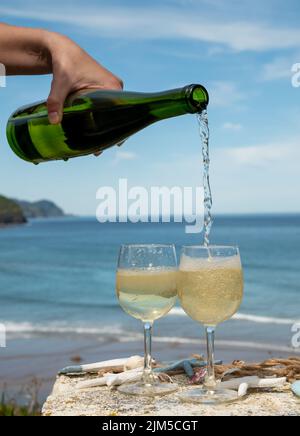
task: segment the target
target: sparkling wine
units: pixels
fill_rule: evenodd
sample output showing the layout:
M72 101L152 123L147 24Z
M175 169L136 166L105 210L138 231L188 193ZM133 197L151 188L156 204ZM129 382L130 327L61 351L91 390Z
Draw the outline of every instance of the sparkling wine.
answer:
M220 323L231 318L237 311L241 303L243 295L243 276L241 264L239 256L228 258L216 259L218 258L195 259L183 256L181 261L180 268L178 275L178 293L181 304L186 313L193 319L207 326L215 326Z
M203 110L202 112L197 115L199 127L200 136L202 144L203 171L203 178L204 200L204 246L209 246L210 240L210 234L213 222L212 213L212 208L213 204L211 188L210 183L210 162L209 139L210 135L207 110Z
M128 270L124 269L119 269L117 273L116 288L120 304L125 311L130 315L145 322L151 322L167 314L175 304L177 296L177 272L175 269L161 268L147 268L143 269L132 269Z

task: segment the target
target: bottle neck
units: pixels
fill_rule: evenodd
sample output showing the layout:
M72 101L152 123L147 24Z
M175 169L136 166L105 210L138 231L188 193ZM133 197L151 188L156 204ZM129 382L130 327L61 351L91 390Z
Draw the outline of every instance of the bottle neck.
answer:
M190 85L183 88L176 89L159 93L145 95L149 103L151 114L156 117L154 118L161 119L169 118L190 113L192 114L199 113L206 109L209 101L209 97L205 88L200 85Z
M199 113L206 109L209 103L209 95L207 91L202 85L193 84L188 86L184 87L187 103L190 108L190 113Z
M142 113L142 107L146 108L148 115L152 115L155 120L165 119L189 113L193 114L202 112L207 107L209 99L208 93L204 87L200 85L190 85L182 88L156 93L141 93L126 91L88 91L84 90L73 95L68 98L65 108L65 112L72 112L89 107L93 109L98 109L105 110L114 106L130 108L136 107L140 114Z

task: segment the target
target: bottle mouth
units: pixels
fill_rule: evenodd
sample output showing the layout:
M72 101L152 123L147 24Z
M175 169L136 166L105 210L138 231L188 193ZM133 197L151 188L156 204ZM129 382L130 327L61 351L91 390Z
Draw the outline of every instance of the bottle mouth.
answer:
M193 84L186 87L186 95L188 103L192 111L192 113L200 112L206 109L209 103L209 95L207 90L201 85L195 84Z

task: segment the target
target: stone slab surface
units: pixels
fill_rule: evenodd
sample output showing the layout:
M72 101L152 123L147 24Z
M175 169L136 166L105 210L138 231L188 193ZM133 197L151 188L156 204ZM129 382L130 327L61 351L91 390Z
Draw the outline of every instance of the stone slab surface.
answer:
M254 416L300 416L300 400L293 395L288 384L281 390L250 391L249 395L244 399L228 405L206 406L183 403L178 400L176 393L162 397L151 398L128 396L106 387L94 388L80 391L75 388L78 381L87 380L90 376L72 378L64 376L59 376L56 381L52 393L44 404L42 412L44 416ZM176 376L175 380L180 386L180 390L189 389L185 376Z

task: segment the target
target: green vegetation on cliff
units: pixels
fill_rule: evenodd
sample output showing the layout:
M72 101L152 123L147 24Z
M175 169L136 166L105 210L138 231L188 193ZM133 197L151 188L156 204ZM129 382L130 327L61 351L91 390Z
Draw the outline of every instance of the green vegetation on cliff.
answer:
M63 210L56 205L56 204L52 202L47 200L43 200L35 202L31 202L20 200L15 200L21 207L26 218L36 218L40 217L43 218L58 217L62 217L65 215Z
M19 224L27 223L27 219L36 218L40 218L61 217L65 216L64 211L60 208L54 203L47 200L43 200L35 202L30 202L21 200L9 199L1 195L0 196L0 226Z
M0 226L5 225L22 224L27 222L26 218L19 204L16 203L16 202L5 197L0 195Z

